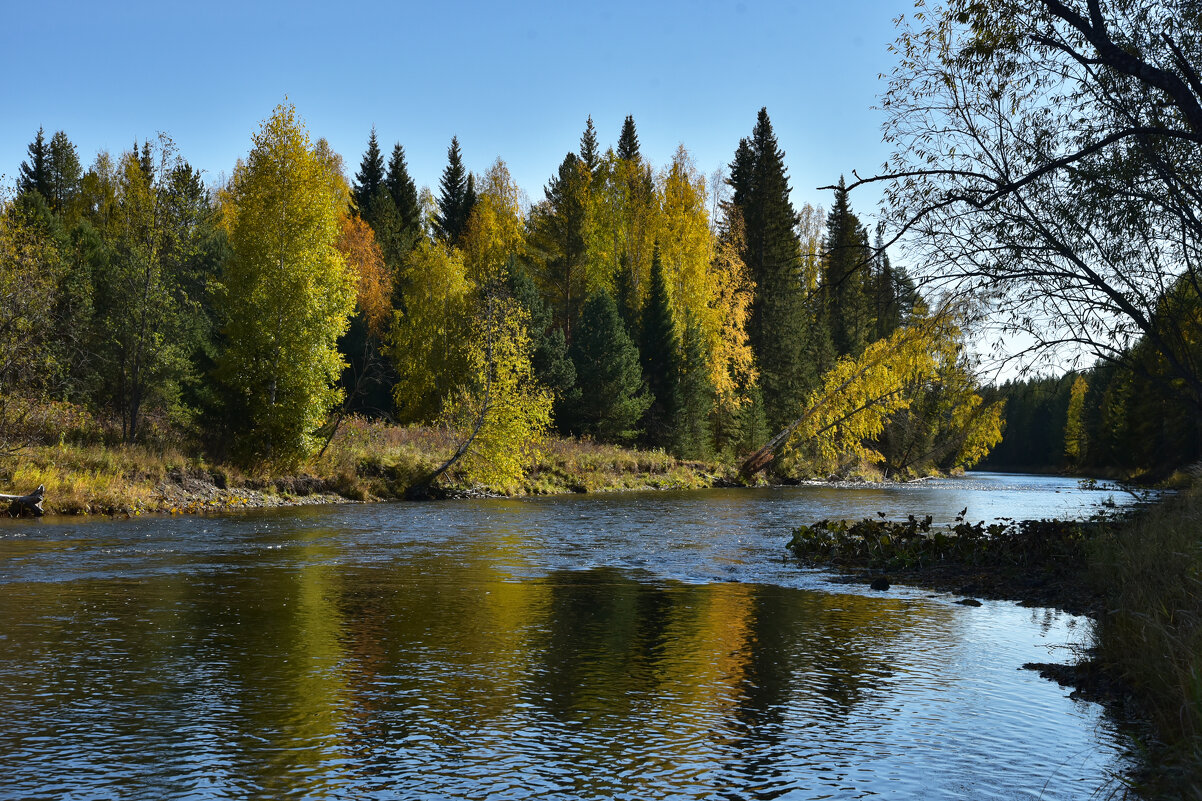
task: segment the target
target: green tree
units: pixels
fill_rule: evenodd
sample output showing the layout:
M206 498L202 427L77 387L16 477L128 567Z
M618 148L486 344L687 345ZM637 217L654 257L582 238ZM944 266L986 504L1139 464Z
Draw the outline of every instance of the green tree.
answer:
M639 162L641 158L639 142L633 117L629 114L624 121L618 141L617 152L617 158L627 161Z
M586 265L590 210L589 195L590 174L582 161L573 153L567 153L556 174L545 188L545 199L531 210L530 220L529 249L536 279L553 306L557 325L564 329L567 340L571 341L573 325L587 292Z
M443 172L440 181L440 193L437 200L438 212L435 218L435 226L437 235L448 244L455 244L465 228L475 202L474 178L466 171L463 165L460 147L457 137L453 137L451 145L448 150L448 163Z
M315 433L340 396L334 385L344 365L336 347L355 302L355 282L337 249L342 198L291 104L279 105L253 137L254 145L245 164L236 171L229 194L232 255L225 274L222 301L227 321L225 327L226 348L219 360L218 377L226 391L238 447L245 458L290 461L307 455L317 443Z
M552 311L544 301L535 283L524 269L515 264L509 271L507 280L510 292L528 316L527 330L531 340L531 365L536 380L553 394L553 419L563 433L568 433L569 411L578 400L580 391L577 385L575 365L569 355L563 330L554 324Z
M579 157L591 174L595 172L601 163L601 156L595 126L591 115L587 118L585 130L581 136Z
M710 424L710 415L714 405L715 395L710 376L709 356L705 346L705 336L701 326L693 314L687 313L684 328L676 382L676 409L672 437L672 451L682 458L702 459L709 458L712 453L712 432Z
M822 288L826 325L838 356L857 356L872 339L877 327L869 293L869 282L872 259L865 229L851 209L845 184L842 176L835 192L835 198L827 219L826 234L823 251Z
M356 173L352 187L352 196L359 215L375 228L377 223L373 207L380 189L384 186L384 161L378 145L376 130L373 125L359 171Z
M43 128L39 127L35 140L27 148L28 160L21 162L17 182L17 188L20 193L35 191L39 192L49 203L52 192L51 187L49 160L50 156L49 147L45 140Z
M604 440L626 442L637 437L637 423L652 400L644 388L638 350L627 334L612 297L603 292L591 296L584 305L576 332L569 350L577 373L580 396L572 412L573 430L582 435L592 435Z
M681 368L679 351L680 345L659 250L655 248L653 255L650 292L643 314L640 347L644 379L653 399L641 421L645 437L650 444L665 447L671 445L679 402L677 382Z
M1079 375L1074 379L1070 392L1070 397L1067 410L1064 436L1065 448L1065 454L1071 466L1080 466L1086 458L1087 446L1087 435L1083 418L1086 394L1088 390L1088 383L1083 375Z
M53 135L49 147L48 171L49 175L48 188L50 194L47 198L53 211L69 223L73 221L76 203L79 193L82 174L81 167L75 147L62 130Z
M733 190L732 202L744 222L744 248L741 258L749 270L756 290L747 332L759 367L766 419L771 428L779 428L792 419L817 380L812 363L806 359L809 338L815 322L807 310L801 284L802 260L795 224L797 217L789 198L790 190L784 164L784 153L779 147L765 108L760 110L751 140L742 139L733 160L729 182Z
M396 240L393 244L384 244L385 258L392 264L392 259L403 258L416 244L421 234L422 226L421 215L416 186L408 171L403 147L396 143L389 159L385 183L396 210L397 219Z

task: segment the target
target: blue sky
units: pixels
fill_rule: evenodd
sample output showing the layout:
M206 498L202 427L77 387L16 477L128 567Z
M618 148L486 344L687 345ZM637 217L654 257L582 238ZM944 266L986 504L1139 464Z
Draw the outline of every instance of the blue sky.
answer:
M892 66L893 18L912 9L912 0L854 0L850 2L612 2L584 5L565 3L276 3L18 2L3 0L0 23L4 121L0 125L0 172L10 184L38 127L67 131L86 166L102 148L117 153L161 130L175 139L183 156L215 180L249 150L251 134L286 94L315 137L325 137L355 172L373 123L386 150L400 140L418 185L436 185L452 134L459 136L468 168L481 173L499 155L534 201L566 152L576 149L586 116L593 115L603 147L615 143L624 115L633 114L644 154L659 168L683 142L705 173L729 162L740 137L748 135L760 106L767 106L789 165L795 201L829 204L829 194L814 189L855 168L865 175L888 157L880 138L880 114L871 110ZM871 211L876 194L852 195L856 210Z

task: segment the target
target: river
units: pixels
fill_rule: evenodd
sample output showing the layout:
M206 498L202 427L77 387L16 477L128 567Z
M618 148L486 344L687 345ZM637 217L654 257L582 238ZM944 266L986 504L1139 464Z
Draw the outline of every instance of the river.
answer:
M824 517L931 515L946 523L967 506L969 519L1084 515L1118 493L1085 491L1067 479L972 473L964 478L890 487L745 489L294 508L205 517L5 522L0 535L0 799L532 799L1089 798L1129 767L1125 741L1095 704L1068 699L1068 691L1020 667L1027 662L1068 661L1091 629L1087 618L988 600L979 609L957 605L958 596L895 587L888 594L837 584L784 558L790 527Z

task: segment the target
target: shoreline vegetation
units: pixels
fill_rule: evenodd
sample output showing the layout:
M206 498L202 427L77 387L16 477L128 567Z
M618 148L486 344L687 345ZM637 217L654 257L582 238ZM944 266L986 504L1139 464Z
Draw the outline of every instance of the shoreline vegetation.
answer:
M1074 696L1102 703L1134 740L1139 766L1132 776L1118 779L1143 799L1202 799L1202 544L1196 534L1202 521L1202 482L1123 516L1080 522L1052 520L1000 523L990 526L959 521L947 530L932 526L930 518L902 520L824 521L798 527L787 547L802 563L834 570L848 583L868 583L882 591L894 582L967 596L960 603L979 606L978 598L1015 601L1025 606L1052 607L1091 617L1096 623L1092 639L1078 654L1074 665L1027 664L1043 676L1073 689Z

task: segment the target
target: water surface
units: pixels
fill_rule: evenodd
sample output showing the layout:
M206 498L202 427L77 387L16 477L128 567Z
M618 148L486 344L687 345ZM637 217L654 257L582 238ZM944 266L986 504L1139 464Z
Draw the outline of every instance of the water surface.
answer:
M303 508L216 517L5 524L0 533L0 798L294 798L319 799L560 798L1088 798L1126 767L1122 740L1094 705L1070 700L1065 690L1019 667L1025 662L1065 660L1089 631L1086 619L994 601L972 609L954 604L956 597L903 589L883 595L836 584L783 558L790 527L822 517L928 514L949 522L967 505L970 519L1086 514L1109 494L1077 491L1075 481L978 473L965 479L888 488L733 490Z

